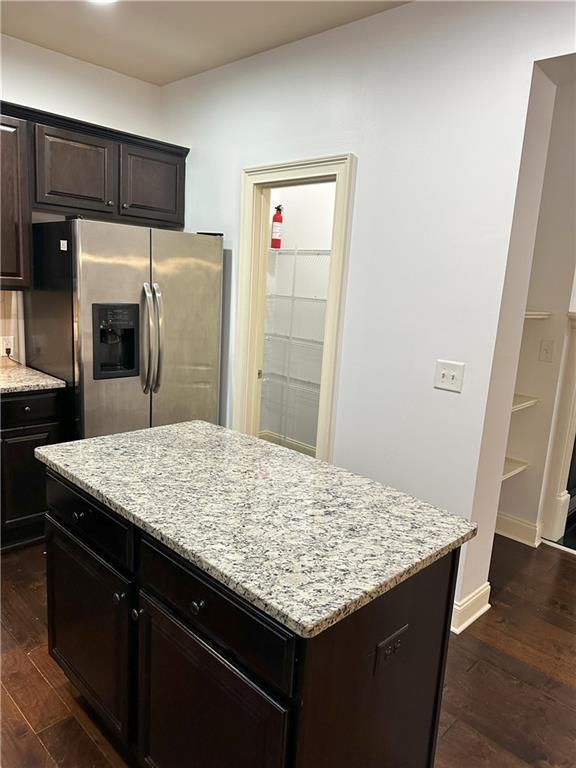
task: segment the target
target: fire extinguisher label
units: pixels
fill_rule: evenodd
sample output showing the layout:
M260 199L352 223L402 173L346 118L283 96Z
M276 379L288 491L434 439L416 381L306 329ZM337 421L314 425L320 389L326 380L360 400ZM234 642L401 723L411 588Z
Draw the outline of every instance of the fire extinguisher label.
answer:
M280 240L282 235L282 224L277 222L272 223L272 239L276 239Z

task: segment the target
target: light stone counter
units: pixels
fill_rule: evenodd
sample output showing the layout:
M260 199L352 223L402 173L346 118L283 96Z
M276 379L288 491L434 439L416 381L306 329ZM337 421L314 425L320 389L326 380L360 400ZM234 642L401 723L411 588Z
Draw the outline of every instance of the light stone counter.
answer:
M311 638L475 536L475 524L379 483L265 441L198 421L38 448L35 456L56 472L162 542L300 636Z
M5 357L0 359L0 394L27 392L64 388L67 384L59 379L27 367Z

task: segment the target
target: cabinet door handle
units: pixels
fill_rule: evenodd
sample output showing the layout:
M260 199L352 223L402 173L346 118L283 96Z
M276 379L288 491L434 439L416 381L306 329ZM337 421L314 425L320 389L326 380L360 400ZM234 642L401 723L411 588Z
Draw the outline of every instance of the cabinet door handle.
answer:
M23 409L24 413L28 414L31 413L31 407L27 405L23 407Z
M129 207L128 203L122 203L122 207L123 209L127 209Z
M122 592L123 593L115 592L113 596L114 604L118 605L125 599L126 595L126 593Z
M85 518L85 512L83 511L79 511L81 512L74 511L72 514L73 521L77 523L81 521Z
M198 615L204 609L206 605L206 601L201 600L199 601L192 601L189 606L190 610L193 615Z
M134 622L137 622L142 614L143 616L144 610L142 609L137 609L135 608L131 610L131 617Z
M106 203L106 205L111 207L112 206L114 205L114 201L112 200L108 200Z

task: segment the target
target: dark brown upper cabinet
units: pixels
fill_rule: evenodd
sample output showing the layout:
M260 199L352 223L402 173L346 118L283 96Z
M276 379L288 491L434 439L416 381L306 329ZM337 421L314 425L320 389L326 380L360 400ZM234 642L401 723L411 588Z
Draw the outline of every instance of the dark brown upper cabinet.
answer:
M28 178L28 147L27 134L28 126L26 121L12 117L2 116L0 124L1 180L1 263L0 288L11 289L19 289L28 288L30 281L30 261L31 225Z
M118 145L114 142L80 133L42 125L35 125L36 149L36 203L63 206L107 213L112 214L118 205L117 191L118 187Z
M0 112L6 115L2 139L2 209L3 213L2 248L6 279L0 282L0 287L26 287L29 283L28 277L31 211L41 210L59 214L173 229L183 229L186 161L189 150L184 147L7 102L0 102Z
M184 192L185 158L166 152L122 144L120 148L120 182L121 214L142 218L175 222L184 222Z

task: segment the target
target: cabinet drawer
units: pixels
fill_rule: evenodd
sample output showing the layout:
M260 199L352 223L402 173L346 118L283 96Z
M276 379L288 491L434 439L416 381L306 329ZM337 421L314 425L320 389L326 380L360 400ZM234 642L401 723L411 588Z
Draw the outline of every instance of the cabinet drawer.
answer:
M46 477L47 499L49 508L55 518L65 524L81 540L87 543L107 559L128 569L131 565L132 543L132 525L112 516L72 490L48 473Z
M142 538L140 549L140 586L162 598L180 615L206 635L218 646L236 659L263 681L286 695L291 695L294 658L294 637L286 630L258 616L213 585L186 565L181 564L163 551L153 541Z
M30 425L47 421L54 421L58 419L59 411L59 400L57 392L43 394L4 396L1 403L2 428L5 429Z

